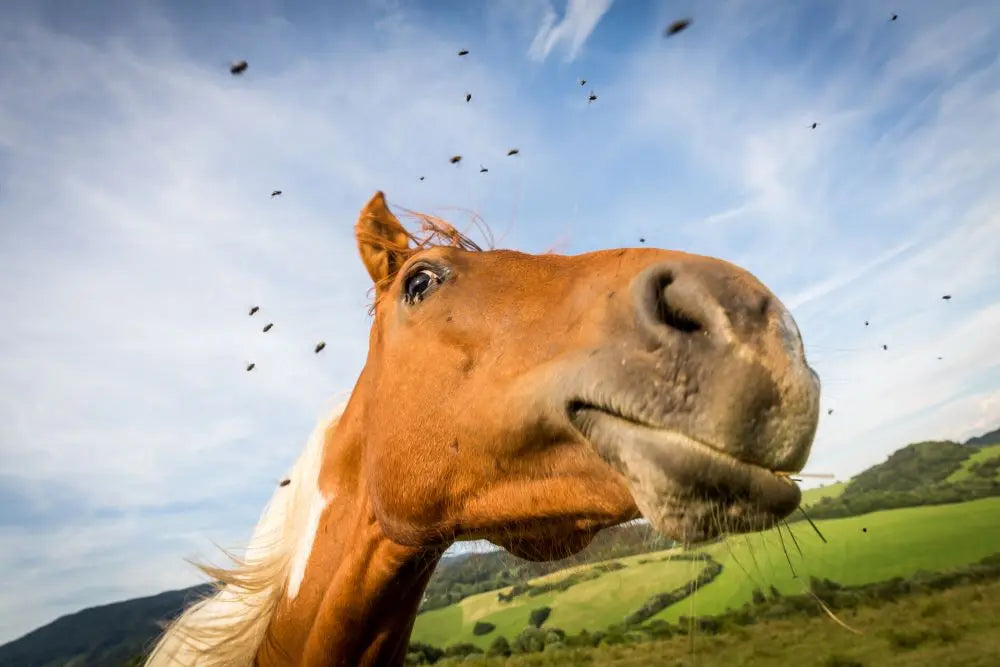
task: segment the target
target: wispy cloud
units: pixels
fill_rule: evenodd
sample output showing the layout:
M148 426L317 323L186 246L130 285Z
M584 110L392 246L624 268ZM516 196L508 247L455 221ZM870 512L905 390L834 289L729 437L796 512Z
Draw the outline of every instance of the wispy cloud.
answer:
M297 454L330 397L352 387L367 352L367 279L349 231L360 207L376 188L407 208L448 214L447 205L481 212L506 247L542 252L568 236L567 252L645 244L722 256L752 269L792 307L824 384L824 411L810 467L846 477L914 438L966 437L1000 422L1000 372L993 342L1000 333L1000 217L1000 124L999 7L994 3L911 3L895 24L861 1L823 9L724 2L669 40L658 29L677 16L623 3L615 6L614 35L595 30L611 2L568 2L561 20L548 2L504 3L446 18L416 4L368 3L326 14L190 15L177 7L107 3L107 17L4 7L0 28L0 311L7 313L0 337L0 569L14 573L0 598L0 642L80 607L198 582L184 556L214 556L212 541L236 548L245 541L278 477ZM597 103L548 55L560 48L600 83ZM246 75L231 77L225 65L238 56L251 61Z
M848 271L830 276L815 284L807 286L799 291L792 293L783 300L786 306L794 311L805 305L829 295L851 284L870 273L874 270L897 258L915 245L916 241L911 239L891 248L877 256Z
M571 62L577 57L587 40L595 30L601 19L611 7L613 0L567 0L563 17L560 21L555 10L550 4L542 18L542 22L529 50L530 56L536 60L545 60L556 46L564 45L566 62Z
M0 332L0 378L7 389L0 397L0 479L19 507L0 524L0 567L11 572L22 546L61 583L38 588L31 609L10 589L22 612L0 614L0 636L8 638L86 601L84 596L67 605L64 592L82 582L55 546L58 539L77 541L102 533L104 554L119 550L135 563L132 578L116 576L88 601L103 602L197 579L182 557L203 551L211 539L238 546L246 537L283 469L296 457L326 397L351 387L367 351L369 285L350 232L360 207L376 189L385 189L392 201L428 211L450 203L481 209L495 197L476 168L448 164L451 154L462 153L469 164L490 163L492 181L502 187L517 178L517 162L499 163L514 142L543 155L529 117L504 108L513 91L509 77L472 60L441 68L440 55L405 42L373 54L364 37L342 30L335 53L293 59L278 72L266 58L256 58L241 79L229 76L225 57L196 62L177 45L176 25L143 43L105 42L26 20L7 27L0 48L0 86L9 91L0 104L3 189L0 234L0 303L10 318ZM185 534L151 539L167 527L150 513L179 503L214 504L216 508L172 517ZM117 567L98 553L93 571ZM475 88L478 105L465 105L463 91ZM115 26L136 41L137 25ZM328 347L318 356L312 346L322 338ZM280 41L269 48L280 59L284 47ZM32 526L30 542L22 543L24 526ZM262 310L252 319L246 313L256 303Z
M632 74L618 83L614 95L625 97L635 138L653 150L687 152L695 158L694 176L683 179L677 190L701 177L702 188L731 195L723 205L708 198L680 220L698 220L675 231L676 242L713 254L724 248L775 288L797 314L811 359L824 379L824 413L810 467L846 477L913 439L965 436L1000 419L995 411L1000 360L989 351L1000 331L995 295L985 286L1000 284L1000 246L987 240L1000 230L1000 196L993 185L1000 176L1000 154L982 148L1000 141L1000 126L987 120L1000 110L997 8L980 5L952 9L923 3L893 24L854 2L818 19L836 28L811 40L810 55L776 68L773 61L787 35L777 31L767 58L734 59L734 54L745 53L758 31L809 19L793 5L774 7L763 24L748 5L728 5L731 14L704 34L670 44L652 43L633 62ZM944 303L940 295L953 292L962 296ZM667 234L646 233L656 243ZM653 70L664 75L650 81Z

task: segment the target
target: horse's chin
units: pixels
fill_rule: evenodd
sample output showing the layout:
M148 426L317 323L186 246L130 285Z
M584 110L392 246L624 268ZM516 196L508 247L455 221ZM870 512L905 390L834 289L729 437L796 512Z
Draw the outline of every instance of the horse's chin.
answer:
M571 416L573 423L609 464L624 476L638 508L654 529L669 538L686 543L702 542L726 533L745 533L769 528L798 508L801 497L800 489L785 475L778 475L767 468L734 458L720 448L713 447L677 431L654 428L628 420L606 411L590 407L580 407Z
M508 535L489 539L492 543L503 548L516 557L537 562L559 560L575 555L589 545L597 531L570 531L570 532L547 535L543 537L514 535Z

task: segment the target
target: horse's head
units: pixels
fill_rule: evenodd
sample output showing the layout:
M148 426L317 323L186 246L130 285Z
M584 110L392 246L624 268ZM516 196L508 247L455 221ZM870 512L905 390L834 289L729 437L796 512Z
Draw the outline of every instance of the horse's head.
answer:
M597 530L643 514L657 530L674 539L701 541L724 531L741 532L767 528L797 508L801 492L786 476L805 465L817 425L820 382L806 362L798 328L778 298L748 272L719 259L651 248L610 250L573 256L533 255L509 251L475 251L449 246L416 247L379 192L366 205L355 228L361 257L377 288L368 359L344 419L363 425L366 440L360 459L372 507L383 530L393 541L412 546L443 545L455 539L485 538L529 559L566 556L586 545Z

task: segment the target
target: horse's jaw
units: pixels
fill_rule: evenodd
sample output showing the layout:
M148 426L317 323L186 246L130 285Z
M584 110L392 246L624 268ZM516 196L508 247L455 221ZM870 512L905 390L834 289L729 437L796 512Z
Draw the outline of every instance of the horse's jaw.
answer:
M800 489L785 475L779 475L765 467L738 460L719 447L713 447L677 431L646 426L594 407L576 406L570 415L573 423L609 464L624 476L639 510L657 531L670 538L687 543L704 541L725 532L734 533L750 532L769 528L795 510L801 499Z

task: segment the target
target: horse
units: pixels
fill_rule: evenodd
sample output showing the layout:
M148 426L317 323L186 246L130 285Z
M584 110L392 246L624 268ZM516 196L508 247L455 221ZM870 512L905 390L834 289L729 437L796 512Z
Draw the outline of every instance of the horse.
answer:
M519 557L538 561L567 557L585 548L598 531L643 517L662 535L687 543L770 528L797 508L802 494L790 476L805 467L818 423L820 381L807 362L799 329L783 303L749 271L717 258L649 247L603 250L576 255L534 254L480 247L443 220L420 214L421 232L408 232L379 191L364 205L354 229L360 258L372 281L374 294L367 358L348 400L319 421L294 465L265 508L244 556L230 569L201 566L218 588L167 625L145 664L159 665L402 665L427 580L446 549L458 540L485 539Z

